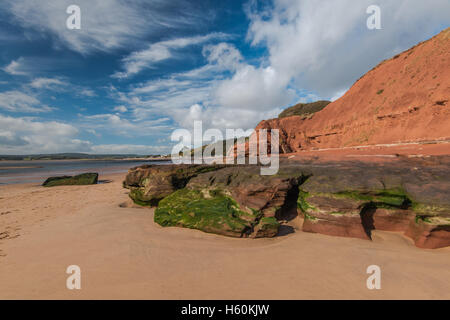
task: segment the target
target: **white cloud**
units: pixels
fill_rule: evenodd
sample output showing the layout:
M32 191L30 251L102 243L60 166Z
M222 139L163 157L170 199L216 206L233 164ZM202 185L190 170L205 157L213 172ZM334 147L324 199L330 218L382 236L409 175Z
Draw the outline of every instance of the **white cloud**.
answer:
M40 55L34 55L32 56L22 56L13 60L8 64L2 67L1 70L12 75L29 76L40 77L45 78L52 74L52 78L57 78L62 81L66 81L63 77L54 77L59 71L64 70L69 66L74 68L78 66L77 62L73 58L66 56L57 56L59 57ZM24 42L23 37L19 42ZM2 8L0 2L0 11Z
M102 145L94 145L91 149L93 153L100 154L138 154L142 155L161 154L166 154L170 153L171 147L167 146L156 146L140 145L118 144L104 144Z
M204 36L199 36L179 38L157 42L149 45L146 49L134 52L123 59L123 69L126 71L120 72L116 72L111 76L115 78L126 78L138 73L144 69L152 67L155 63L175 57L173 51L190 46L197 45L216 39L223 39L229 37L222 33L212 33Z
M204 111L202 106L198 104L193 104L187 109L181 109L175 112L174 116L176 121L184 128L191 128L193 127L194 121L203 121L204 116L203 118Z
M166 123L171 119L164 117L151 120L130 120L125 118L118 114L97 114L87 116L79 115L79 120L77 121L78 127L86 129L86 130L94 128L98 131L101 130L117 136L128 137L141 137L164 133L174 129L174 128Z
M234 71L239 67L243 58L239 50L238 50L231 44L223 42L215 45L208 45L203 48L203 54L206 58L209 64L216 65L221 69Z
M216 68L216 72L225 71L231 72L232 76L226 79L222 79L215 84L211 91L211 96L212 104L222 109L258 110L261 112L273 109L287 104L291 102L295 95L292 89L287 88L290 78L278 72L270 66L264 67L258 67L245 63L241 54L232 44L226 43L219 43L219 44L205 46L203 52L209 65Z
M28 71L26 70L25 69L23 63L23 58L19 58L19 59L11 61L10 64L9 64L2 69L4 71L9 74L14 75L28 75Z
M93 129L86 129L86 133L87 132L97 137L101 137L101 134L97 133L97 131Z
M80 94L87 97L95 97L97 95L94 90L90 89L83 89L81 86L80 90Z
M147 94L164 91L174 91L180 88L188 88L193 85L193 81L189 80L183 80L175 78L167 78L169 79L164 79L152 80L142 85L139 85L132 90L132 94Z
M162 30L182 28L191 25L195 22L200 23L204 17L195 10L195 5L186 1L176 0L170 3L160 0L133 0L129 1L113 0L94 1L90 0L77 0L74 4L74 0L42 0L37 3L33 0L6 0L3 4L9 11L17 22L32 31L54 35L57 41L54 45L64 45L75 51L84 54L88 54L94 51L107 51L135 44L145 36L158 34ZM69 16L66 12L67 6L77 4L81 10L81 30L69 30L66 26L66 20Z
M88 151L91 146L90 142L80 140L75 137L78 132L76 128L68 124L54 121L42 122L28 118L17 118L0 115L0 154L20 154L43 153L66 152L79 152Z
M86 97L91 98L97 96L96 92L89 88L82 86L74 84L65 79L57 78L47 78L43 77L41 78L36 78L31 81L30 86L31 88L40 90L40 92L47 90L62 92L74 94L76 96Z
M192 129L195 121L202 121L203 130L206 130L210 128L216 128L223 131L225 137L225 128L236 129L241 129L246 130L254 128L257 123L262 119L268 119L276 117L281 112L281 108L275 108L267 111L255 110L250 110L245 108L235 109L220 107L205 107L199 104L195 104L187 108L172 110L172 116L177 123L182 127L188 129Z
M141 120L164 115L172 117L176 110L184 109L194 104L201 102L206 105L210 99L211 89L215 84L217 80L213 78L221 79L221 75L217 72L217 67L207 66L192 70L188 72L175 74L168 78L148 81L144 83L132 86L128 92L121 92L116 89L112 89L112 97L125 104L132 113L136 120Z
M121 105L119 106L117 106L113 108L113 111L115 111L123 113L127 112L128 110L125 106Z
M31 87L38 89L43 89L41 88L50 89L54 89L57 87L63 86L67 86L69 84L68 83L56 78L35 78L30 84Z
M0 92L0 109L1 109L11 112L40 113L43 112L49 112L55 109L45 105L41 104L41 102L35 97L22 92L13 90L13 91Z
M287 88L288 78L281 74L271 67L261 68L256 68L250 65L246 65L237 69L232 78L222 81L215 92L217 103L221 106L226 108L239 109L268 110L276 107L283 106L291 102L295 95L293 91Z

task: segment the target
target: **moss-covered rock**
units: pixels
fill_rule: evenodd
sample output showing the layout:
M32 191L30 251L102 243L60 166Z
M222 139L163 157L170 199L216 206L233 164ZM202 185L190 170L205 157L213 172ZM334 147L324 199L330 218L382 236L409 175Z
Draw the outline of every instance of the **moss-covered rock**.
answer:
M320 187L313 180L317 177L312 177L310 181L300 187L297 203L298 207L304 214L305 220L303 226L303 231L320 233L339 236L354 237L365 239L370 238L371 230L399 231L403 232L415 241L416 246L424 248L437 248L450 245L450 220L447 207L438 204L433 205L415 202L401 186L394 187L387 189L368 188L363 186L359 189L340 190L335 188L331 193L329 186L325 183ZM339 183L335 183L332 187L336 188ZM305 187L308 191L301 189Z
M49 177L42 185L46 187L58 186L65 185L86 185L97 184L98 182L98 173L86 173L82 174L73 176L71 176Z
M304 213L306 213L311 210L316 210L307 200L308 196L309 198L309 193L301 189L301 187L299 187L299 192L297 200L297 207Z
M303 212L304 216L303 231L337 236L352 237L364 239L368 239L369 235L366 231L361 221L360 212L361 201L359 200L337 197L333 194L309 192L302 190L300 185L299 195L297 202L298 208Z
M253 237L258 238L267 237L271 237L275 236L278 232L280 225L280 224L276 219L275 217L262 217L259 222L254 228Z
M191 165L148 165L130 169L123 183L123 187L130 189L129 196L136 204L146 206L157 206L160 200L179 189L184 188L190 179L202 173L219 170L224 166Z
M166 197L158 203L158 208L155 210L154 221L162 226L177 226L201 230L205 232L220 234L235 237L247 237L252 235L255 226L258 225L258 229L257 236L274 236L278 230L279 224L275 219L264 219L261 212L241 208L234 199L221 190L195 190L183 188Z
M400 188L395 189L386 189L367 191L354 191L354 190L338 192L330 195L331 197L347 199L351 199L362 202L366 204L370 204L375 207L392 208L402 208L406 209L412 205L412 202L406 194L404 190Z

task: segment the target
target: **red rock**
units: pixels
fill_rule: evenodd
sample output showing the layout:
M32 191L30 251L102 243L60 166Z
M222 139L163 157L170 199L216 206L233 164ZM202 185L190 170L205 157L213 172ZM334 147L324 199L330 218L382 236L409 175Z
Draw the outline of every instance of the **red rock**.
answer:
M351 237L363 239L370 239L370 237L366 230L360 215L360 206L363 202L350 199L338 199L326 196L312 196L307 198L308 205L312 207L305 212L305 218L303 226L303 231L343 237Z
M305 218L302 231L324 234L333 236L348 237L364 239L370 239L369 235L366 232L361 222L361 219L359 215L351 215L347 216L339 215L332 215L328 214L322 218L306 219Z
M405 233L405 235L413 239L417 247L422 248L433 249L445 247L450 246L450 225L441 226L437 226L432 224L426 223L419 219L417 222L413 220L410 224L409 228Z
M397 210L377 208L373 213L369 219L371 219L373 224L373 229L377 230L390 231L406 231L409 226L411 221L413 221L416 215L413 211L409 210Z

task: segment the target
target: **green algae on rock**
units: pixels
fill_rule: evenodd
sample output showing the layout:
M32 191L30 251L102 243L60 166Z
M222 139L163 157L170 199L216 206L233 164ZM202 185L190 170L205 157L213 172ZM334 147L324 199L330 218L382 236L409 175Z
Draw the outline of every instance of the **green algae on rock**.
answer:
M49 177L42 185L45 187L49 187L65 185L86 185L97 184L98 182L98 173L85 173L80 175L72 176L71 176Z
M191 179L199 174L220 169L223 166L191 165L145 165L143 166L130 169L123 184L124 187L130 189L129 197L137 204L144 206L157 206L160 200L179 189L184 188Z
M297 202L298 208L302 211L305 218L303 226L303 231L366 239L370 239L372 230L401 231L414 240L416 246L424 248L437 248L450 245L450 219L441 213L449 211L445 206L423 204L414 201L401 186L389 189L361 190L352 189L343 191L327 192L320 192L320 188L314 186L313 191L309 190L307 185L299 187L299 194ZM306 188L310 191L305 191L300 187ZM325 184L324 191L328 191Z
M353 237L365 239L370 239L371 235L371 230L376 229L394 231L404 231L408 226L410 221L414 216L409 209L411 205L411 201L402 189L398 188L390 190L373 190L367 191L350 190L334 192L307 192L301 189L299 191L299 196L297 201L298 207L303 213L305 217L305 221L303 225L303 230L309 232L324 233L330 235L337 235Z
M207 232L225 235L235 237L246 237L251 236L256 226L257 230L255 237L268 236L273 236L277 233L279 225L275 219L264 219L261 212L250 210L243 210L234 199L221 190L193 190L186 188L176 191L159 202L158 207L155 211L154 221L162 226L177 226L200 230Z

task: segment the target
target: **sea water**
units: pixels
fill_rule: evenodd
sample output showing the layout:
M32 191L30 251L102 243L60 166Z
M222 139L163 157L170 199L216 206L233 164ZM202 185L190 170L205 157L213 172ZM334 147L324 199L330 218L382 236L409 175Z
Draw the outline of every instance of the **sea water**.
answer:
M51 176L55 176L72 175L89 172L95 172L99 173L99 180L101 183L102 175L106 174L127 172L131 168L146 164L161 165L170 163L170 161L123 160L38 160L34 161L0 161L0 185L20 183L41 183Z

